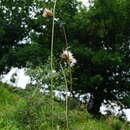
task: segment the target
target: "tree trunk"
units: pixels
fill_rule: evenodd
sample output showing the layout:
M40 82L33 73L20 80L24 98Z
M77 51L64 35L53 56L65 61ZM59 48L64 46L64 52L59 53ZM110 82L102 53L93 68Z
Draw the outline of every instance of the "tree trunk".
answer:
M89 103L87 105L87 111L91 114L95 116L101 115L100 110L101 105L103 100L102 100L98 98L92 98L94 99L90 99Z

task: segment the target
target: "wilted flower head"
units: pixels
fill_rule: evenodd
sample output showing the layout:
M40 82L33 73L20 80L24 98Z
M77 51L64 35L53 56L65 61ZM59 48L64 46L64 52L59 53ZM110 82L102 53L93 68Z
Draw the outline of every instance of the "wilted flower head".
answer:
M53 15L53 14L52 10L51 10L47 8L45 8L42 15L44 17L52 17Z
M61 58L66 62L70 63L71 68L73 65L74 67L74 65L77 61L76 60L73 56L73 55L70 51L66 50L65 49L61 55Z

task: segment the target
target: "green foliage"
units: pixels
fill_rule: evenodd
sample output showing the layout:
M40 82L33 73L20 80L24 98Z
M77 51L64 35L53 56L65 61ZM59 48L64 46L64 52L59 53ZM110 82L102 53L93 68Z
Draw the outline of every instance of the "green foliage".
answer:
M21 47L22 46L18 43L22 40L26 37L27 37L28 33L30 32L31 28L30 24L32 20L30 16L30 11L34 6L34 1L32 0L16 0L18 1L10 0L4 0L6 1L0 0L0 16L1 14L0 21L0 46L1 44L0 50L1 54L0 52L0 73L4 72L5 71L9 71L10 67L15 63L15 61L11 56L17 47Z
M53 66L54 66L54 70L52 72L51 67L48 60L47 63L43 65L42 64L38 66L35 67L35 66L29 63L27 66L28 66L27 71L26 69L27 76L28 74L31 78L31 82L35 82L35 83L38 87L43 89L44 91L45 87L44 89L44 85L46 85L49 87L45 89L50 91L51 87L53 87L53 90L57 90L66 91L65 84L63 76L62 69L60 68L60 64L62 64L61 62L57 63L56 61L57 61L54 57L55 61L55 62ZM66 74L68 84L70 82L69 79L70 81L69 76L69 70L67 65L65 64L63 64L64 68L63 68ZM54 83L53 86L51 84L51 82L52 78Z
M130 33L129 29L125 26L129 26L127 21L129 18L129 14L126 12L129 10L127 5L130 3L126 0L105 0L107 1L99 0L95 0L90 4L92 4L88 10L84 7L80 9L80 12L75 15L74 18L75 19L72 27L73 37L73 49L75 54L78 59L78 64L79 66L73 75L76 80L73 89L83 94L87 92L91 93L91 99L96 102L94 106L95 108L104 101L116 101L121 103L119 104L123 104L127 107L128 105L122 99L127 97L129 93L130 89L129 90L130 83L128 78L130 73L129 72L130 63L128 62L129 58L129 38L128 34Z
M0 83L0 100L1 98L0 107L0 129L3 130L31 130L35 129L40 130L51 130L51 124L50 103L50 99L49 95L44 95L40 93L37 90L37 94L33 97L31 97L33 92L33 89L32 91L26 90L27 91L23 90L20 89L16 91L13 91L17 88L10 88L13 86L7 86L9 85L5 84ZM113 130L117 130L122 129L129 130L128 122L118 120L117 118L110 116L112 117L103 117L99 120L95 119L90 115L87 113L84 106L82 106L82 109L76 108L69 111L69 122L70 130L78 129L79 130L84 130L88 129L89 130L93 129L100 130L109 130L109 129ZM54 121L55 126L54 127L55 129L59 128L61 130L65 130L65 119L64 102L57 101L53 101L54 109L53 113Z

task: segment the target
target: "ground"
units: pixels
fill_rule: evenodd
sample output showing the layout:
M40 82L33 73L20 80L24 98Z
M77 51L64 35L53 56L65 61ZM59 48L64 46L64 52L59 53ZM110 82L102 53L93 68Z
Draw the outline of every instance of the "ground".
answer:
M53 130L51 129L58 130L66 130L65 106L65 103L57 98L54 98L53 102L48 94L46 95L41 94L37 94L36 92L34 96L32 96L33 91L33 87L26 90L24 90L10 86L6 84L0 83L0 130ZM74 104L76 103L72 101L69 105L68 119L69 125L69 130L130 130L130 126L128 121L122 121L113 116L102 116L101 119L97 119L92 117L91 115L87 113L85 106L82 104ZM51 108L52 103L53 105L53 109L51 109ZM52 123L53 120L53 129L51 124Z

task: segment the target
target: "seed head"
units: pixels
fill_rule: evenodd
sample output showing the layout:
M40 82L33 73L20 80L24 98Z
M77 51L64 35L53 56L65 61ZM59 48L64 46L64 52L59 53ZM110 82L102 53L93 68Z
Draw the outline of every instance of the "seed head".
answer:
M52 10L51 10L47 8L45 8L42 15L44 17L52 17L53 15L53 14Z
M61 55L61 57L64 61L69 63L71 67L74 66L77 61L76 60L73 56L73 55L70 51L66 50L65 49Z

